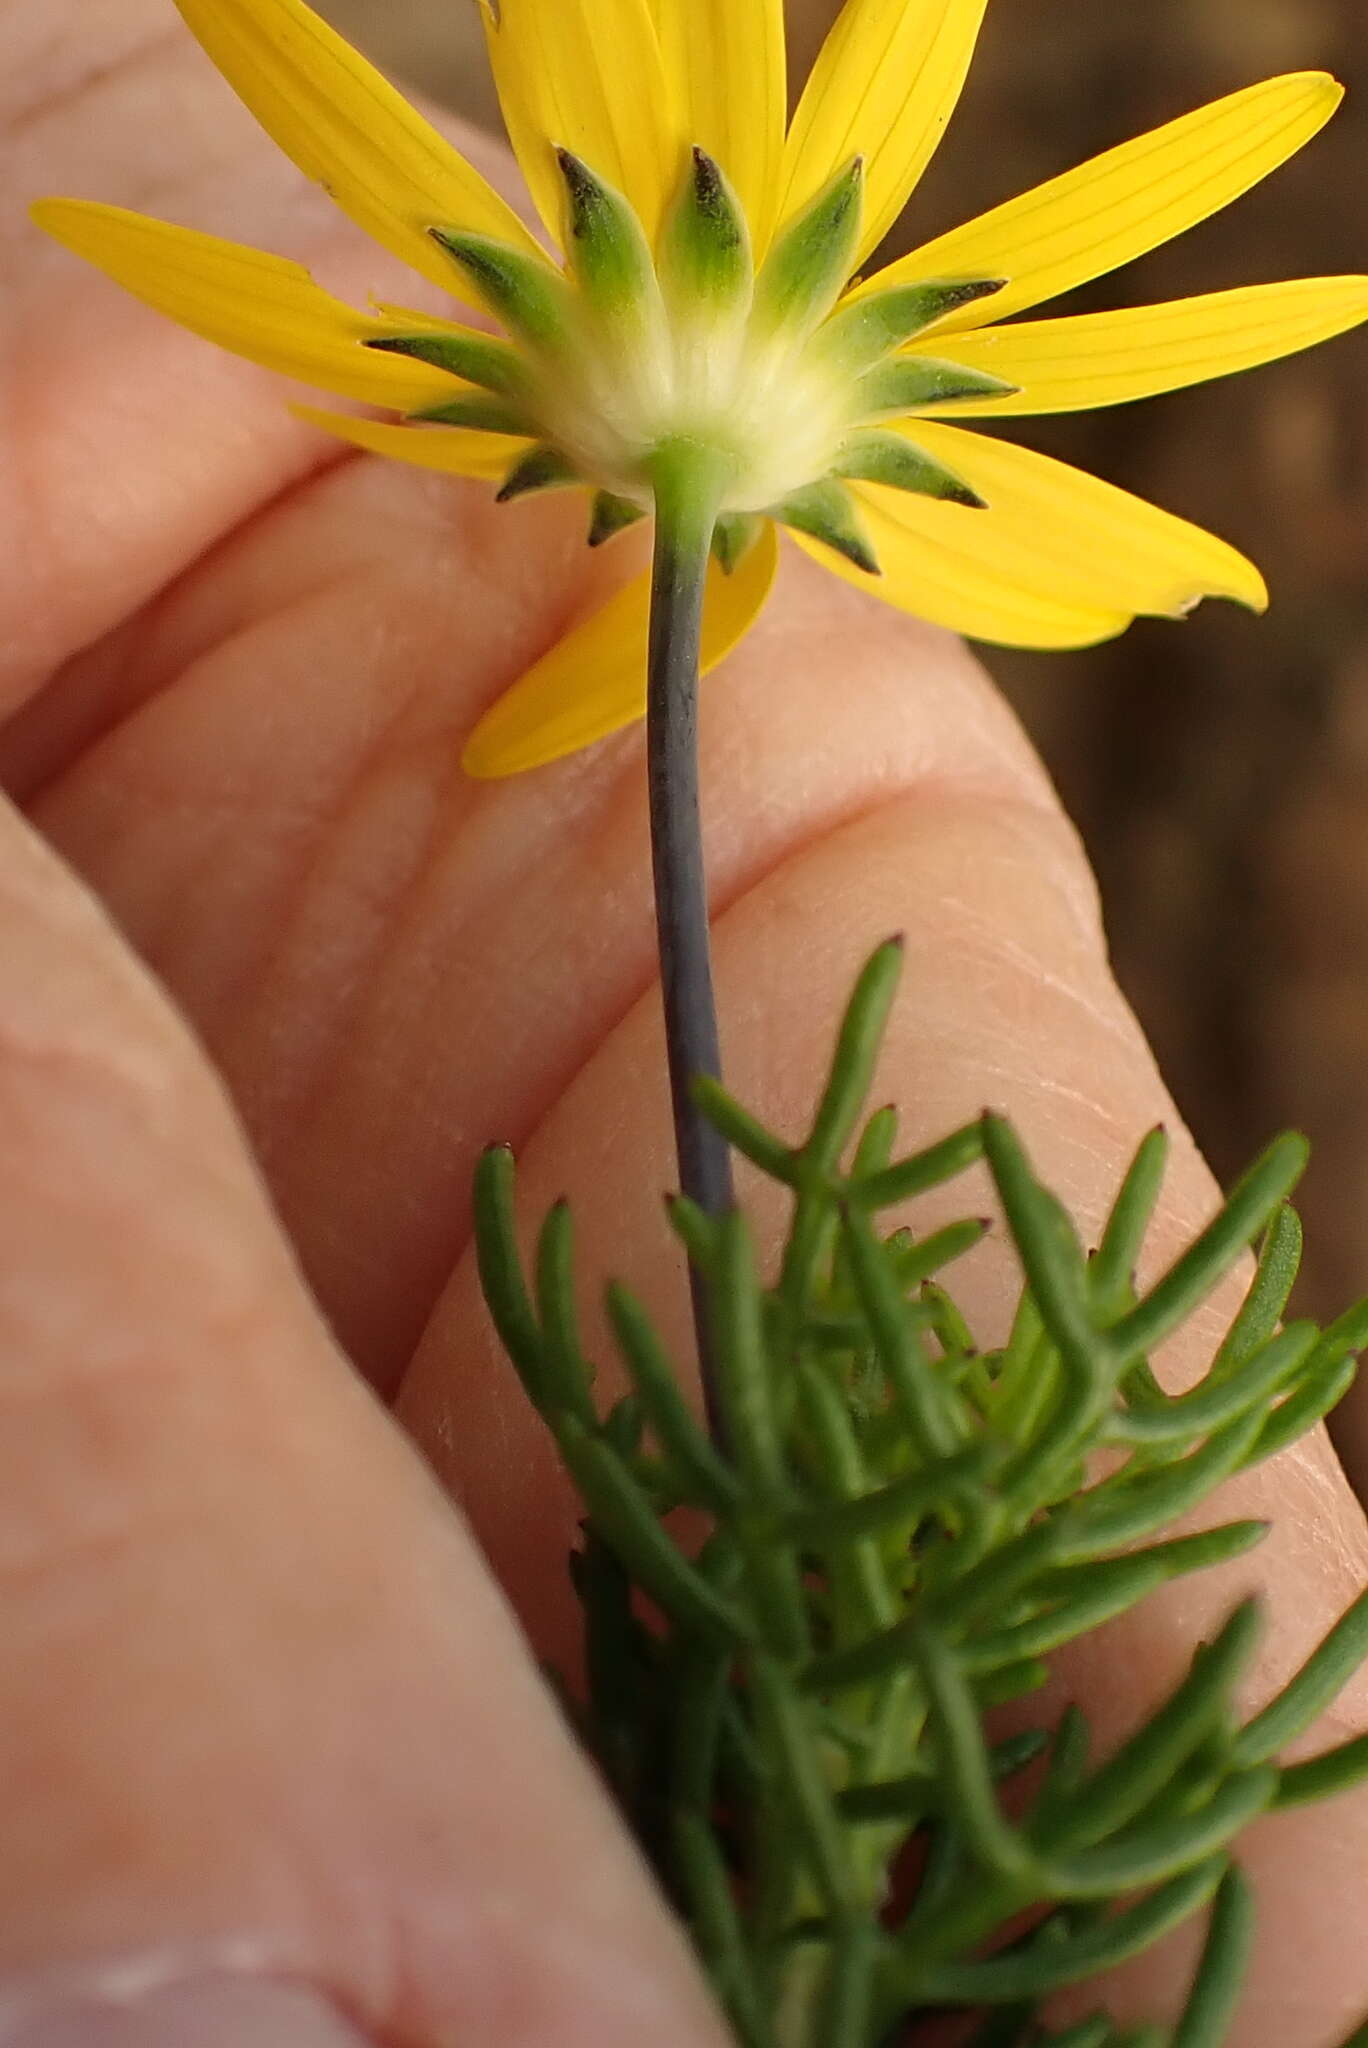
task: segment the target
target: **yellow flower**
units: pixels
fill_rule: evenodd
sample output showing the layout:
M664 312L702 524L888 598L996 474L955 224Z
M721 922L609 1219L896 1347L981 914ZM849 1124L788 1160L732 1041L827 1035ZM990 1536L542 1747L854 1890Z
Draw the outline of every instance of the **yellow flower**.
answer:
M1271 361L1368 319L1368 278L1298 280L1120 312L1019 323L1010 317L1115 269L1230 203L1303 146L1339 105L1338 84L1316 72L1262 82L1117 149L852 284L930 160L962 89L987 0L847 0L787 125L783 0L479 0L509 136L545 227L570 253L557 264L488 183L302 0L176 0L204 49L275 140L362 228L424 276L495 316L504 336L386 306L360 314L323 292L299 265L105 205L55 198L34 209L40 225L157 309L247 359L400 417L386 421L305 410L318 425L363 449L438 470L504 482L504 494L579 484L593 491L596 544L650 509L653 459L665 444L702 443L718 452L722 510L707 589L702 662L714 666L753 624L773 581L780 522L812 556L892 604L984 641L1044 648L1084 646L1118 634L1139 614L1181 616L1209 594L1264 608L1263 579L1239 553L1196 527L1030 450L949 423L1119 404ZM639 578L551 650L479 723L465 754L471 773L494 777L542 764L632 722L644 712L649 580Z

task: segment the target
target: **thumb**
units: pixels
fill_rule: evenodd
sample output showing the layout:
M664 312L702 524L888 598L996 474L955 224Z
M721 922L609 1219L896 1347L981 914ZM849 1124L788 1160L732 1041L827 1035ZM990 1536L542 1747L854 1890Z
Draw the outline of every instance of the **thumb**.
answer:
M907 1147L931 1142L991 1105L1013 1116L1041 1172L1093 1243L1138 1139L1160 1121L1174 1138L1172 1168L1146 1258L1154 1276L1210 1217L1218 1196L1109 971L1094 886L1080 848L1027 744L977 664L960 648L795 562L762 627L705 693L702 720L724 1069L737 1096L782 1134L805 1130L851 981L874 945L896 930L906 934L906 970L874 1097L898 1104ZM1251 1563L1205 1576L1108 1631L1067 1674L1106 1749L1175 1681L1196 1643L1254 1586L1265 1594L1269 1621L1257 1686L1266 1696L1288 1677L1368 1580L1364 1519L1322 1433L1224 1491L1211 1516L1269 1518L1275 1531ZM522 1149L522 1190L529 1224L568 1193L580 1224L586 1320L606 1367L612 1347L588 1313L603 1275L620 1275L663 1317L687 1357L688 1303L657 1197L674 1179L657 996L648 992L600 1039ZM574 1506L491 1345L469 1259L456 1272L409 1375L400 1408L459 1495L538 1641L568 1652L572 1639L557 1564L573 1534ZM1368 1795L1307 1817L1289 1815L1250 1840L1246 1861L1262 1886L1261 1938L1239 2048L1320 2048L1368 2007L1368 1965L1352 1928L1368 1879ZM991 1242L956 1269L956 1293L982 1343L1001 1341L1020 1274ZM1126 1992L1147 2018L1169 2009L1190 1961L1180 1948L1148 1959ZM1197 1316L1162 1365L1176 1379L1196 1377L1223 1329L1229 1298ZM915 1212L921 1228L992 1207L985 1181L956 1185ZM745 1199L770 1247L787 1221L777 1189L749 1186ZM1339 1707L1342 1734L1368 1721L1368 1687L1362 1684ZM618 759L611 770L618 805L642 801Z
M357 2048L365 2040L539 2048L638 2044L644 2036L721 2048L704 1996L642 1870L580 1762L490 1580L427 1474L337 1352L299 1281L223 1098L194 1044L78 886L7 808L0 818L0 1411L0 1810L0 2042L7 2048Z

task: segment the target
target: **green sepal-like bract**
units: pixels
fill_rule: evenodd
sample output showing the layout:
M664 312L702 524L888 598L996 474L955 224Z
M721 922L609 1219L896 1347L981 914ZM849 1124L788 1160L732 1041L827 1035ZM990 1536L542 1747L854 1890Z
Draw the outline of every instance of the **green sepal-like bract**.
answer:
M758 539L764 523L757 514L724 514L717 521L712 540L712 554L725 574L731 575L738 568Z
M568 329L572 302L569 285L546 264L494 238L477 233L434 227L429 231L436 242L453 258L460 271L478 286L481 296L515 338L536 351L555 352L562 344Z
M491 337L436 331L426 333L368 339L364 346L379 352L408 356L496 394L509 395L519 392L526 377L516 351L507 344Z
M850 275L858 243L864 182L863 159L856 157L833 177L777 238L756 280L753 324L758 332L800 338L827 316Z
M520 497L575 485L581 481L576 469L555 447L547 444L538 444L529 450L512 466L497 493L497 503L508 503Z
M987 502L955 473L916 447L904 436L891 430L865 429L849 435L839 452L832 472L837 477L883 484L891 488L984 510Z
M744 306L753 286L753 271L749 231L743 211L719 165L696 146L692 151L691 168L663 229L659 261L660 284L677 318L714 317Z
M897 287L862 297L836 312L823 328L814 345L820 348L823 359L847 375L858 375L954 311L985 299L1004 289L1004 279L973 281L930 281Z
M636 214L628 202L569 150L559 149L557 159L567 193L567 251L584 305L596 318L619 322L637 317L657 287L650 249Z
M837 481L829 479L808 486L768 509L773 517L782 524L820 541L870 575L879 575L880 569L876 554L861 524L855 504L849 492Z
M644 506L610 492L600 491L595 494L592 507L588 543L591 548L601 547L621 532L638 523L647 516Z
M989 374L961 366L952 361L914 356L899 356L881 362L861 377L856 387L856 402L861 417L907 414L921 408L1013 396L1018 388Z
M529 418L517 407L493 395L479 393L411 414L406 417L417 423L467 428L499 435L522 436L534 431Z

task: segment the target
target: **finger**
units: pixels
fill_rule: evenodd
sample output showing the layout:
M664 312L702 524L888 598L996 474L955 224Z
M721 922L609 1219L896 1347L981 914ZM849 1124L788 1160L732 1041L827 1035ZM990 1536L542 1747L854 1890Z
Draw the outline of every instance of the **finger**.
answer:
M992 1102L1014 1115L1043 1173L1094 1239L1129 1155L1143 1131L1163 1120L1175 1136L1174 1164L1148 1262L1156 1271L1211 1212L1217 1196L1108 971L1092 885L1076 842L978 671L953 649L802 573L791 575L764 635L706 700L704 782L719 912L715 929L725 1062L733 1090L779 1130L799 1131L815 1097L841 1002L870 947L894 929L907 934L906 978L875 1095L899 1103L909 1145L935 1138ZM1268 1516L1275 1534L1253 1561L1182 1585L1076 1659L1067 1671L1107 1746L1177 1679L1194 1646L1253 1584L1267 1593L1270 1624L1250 1703L1282 1683L1363 1585L1368 1565L1362 1516L1320 1437L1225 1490L1209 1517ZM523 1198L529 1224L568 1192L581 1227L586 1311L604 1275L621 1274L664 1318L687 1356L687 1308L678 1260L659 1213L658 1190L674 1183L657 1000L647 992L593 1048L522 1147ZM574 1638L554 1567L573 1537L573 1503L545 1445L519 1416L509 1370L486 1333L470 1258L460 1265L407 1378L400 1409L457 1493L536 1636L570 1654ZM1260 1942L1240 2048L1317 2048L1368 2007L1368 1971L1348 1924L1368 1876L1368 1799L1267 1825L1247 1845L1262 1897ZM986 1343L1001 1335L1016 1277L988 1248L956 1275ZM1117 1994L1143 2013L1169 2003L1190 1962L1191 1943L1149 1960ZM843 812L825 802L831 749L849 772L851 724L886 776L882 797L865 786ZM1178 1379L1195 1376L1222 1326L1215 1308L1198 1317L1166 1364ZM959 1186L924 1216L973 1213L988 1197L984 1185ZM1321 1741L1368 1720L1368 1688L1358 1685ZM780 1204L749 1191L766 1240L780 1227ZM640 784L620 792L643 837ZM497 1429L505 1454L489 1462L475 1450ZM791 805L787 843L767 829Z
M359 2048L360 2037L327 2023L332 2009L376 2040L497 2042L520 2048L639 2042L645 2034L721 2048L698 1987L641 1870L592 1786L470 1545L420 1466L339 1358L297 1279L224 1101L195 1047L81 890L8 811L0 813L0 1243L0 1792L7 1847L0 1864L0 2039L34 2048L152 2048L247 2039L263 2048Z
M306 262L336 294L364 307L371 294L416 306L444 304L440 295L359 233L263 134L164 0L104 0L96 7L63 0L42 10L11 0L0 14L0 180L7 194L7 228L0 236L0 384L6 424L0 454L0 715L24 700L62 660L134 611L260 505L336 458L336 450L287 410L299 389L218 351L138 303L27 224L27 204L53 194L84 196L140 209ZM484 137L467 136L468 154L494 177L508 179L506 160Z

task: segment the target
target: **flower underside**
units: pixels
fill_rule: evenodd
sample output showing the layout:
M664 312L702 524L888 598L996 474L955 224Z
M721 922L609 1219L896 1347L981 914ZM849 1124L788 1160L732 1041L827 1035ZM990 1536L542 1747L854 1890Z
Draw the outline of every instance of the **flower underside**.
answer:
M790 119L782 0L479 0L511 147L559 261L455 148L303 0L173 0L207 53L275 140L360 228L427 280L496 318L497 338L448 317L378 305L363 313L328 294L300 264L86 199L46 199L33 210L40 225L162 313L251 361L372 410L369 416L299 407L301 417L353 447L429 470L495 482L505 498L576 485L592 494L591 541L604 542L652 509L658 476L695 448L721 496L702 625L702 666L712 668L747 634L769 597L780 525L821 565L898 609L988 643L1052 650L1097 644L1144 616L1182 618L1207 595L1264 608L1264 580L1239 551L1184 520L990 430L997 421L1129 403L1262 364L1325 340L1368 317L1368 278L1307 278L1116 311L1018 319L1184 232L1247 192L1323 128L1342 98L1334 79L1309 71L1256 83L1108 152L860 277L930 160L962 90L987 0L845 0ZM498 776L541 765L635 721L644 711L650 580L641 574L576 625L485 713L463 756L472 774Z
M452 398L408 416L416 422L519 437L498 495L503 500L572 485L594 492L589 543L598 545L651 511L657 465L683 443L705 448L726 480L712 552L730 574L759 535L761 514L823 542L866 573L878 574L877 556L846 483L857 478L979 511L986 500L956 473L889 423L911 420L917 407L1007 397L1017 388L982 370L906 347L950 314L1001 291L1004 279L945 279L893 287L836 310L858 247L864 164L856 157L787 226L756 273L746 220L719 166L697 146L654 255L630 204L568 150L556 152L566 192L566 271L561 277L515 247L487 236L436 229L433 237L502 323L509 339L497 342L438 327L376 338L366 345L447 371L454 378Z

